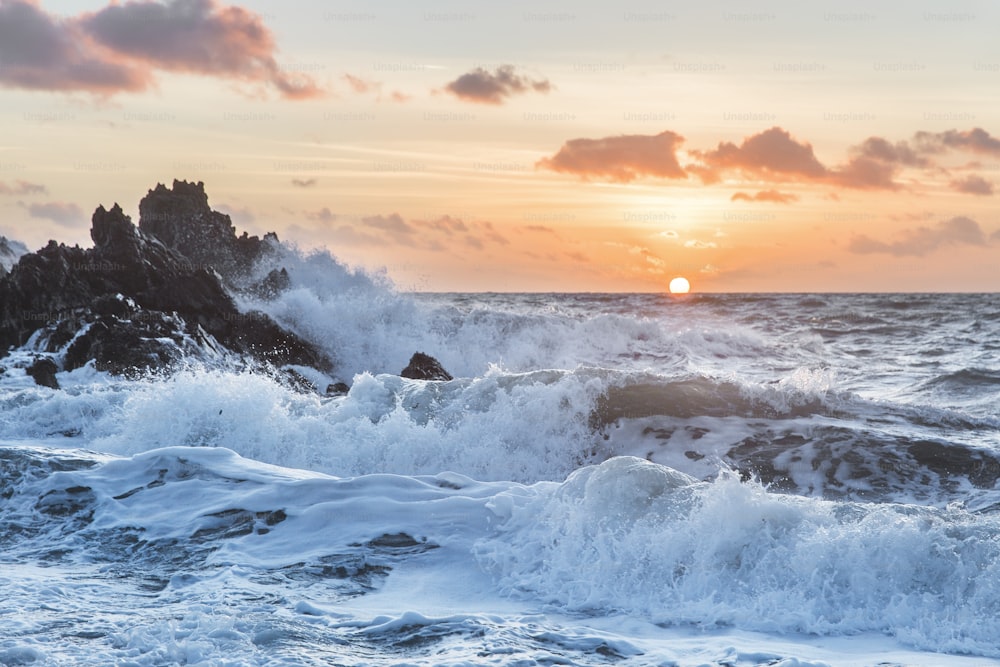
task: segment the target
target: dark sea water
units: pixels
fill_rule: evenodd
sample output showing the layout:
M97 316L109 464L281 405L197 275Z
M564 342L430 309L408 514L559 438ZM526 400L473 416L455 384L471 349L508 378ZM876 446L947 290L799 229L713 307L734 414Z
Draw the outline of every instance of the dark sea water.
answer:
M1000 296L989 294L793 294L767 295L535 294L402 294L317 255L292 266L293 288L261 308L332 354L341 379L352 385L349 395L330 398L296 392L265 376L222 364L137 380L120 379L86 368L59 374L61 391L38 387L13 363L32 346L14 353L0 379L0 664L123 665L970 665L1000 664ZM434 355L457 379L447 382L410 381L396 375L417 350Z

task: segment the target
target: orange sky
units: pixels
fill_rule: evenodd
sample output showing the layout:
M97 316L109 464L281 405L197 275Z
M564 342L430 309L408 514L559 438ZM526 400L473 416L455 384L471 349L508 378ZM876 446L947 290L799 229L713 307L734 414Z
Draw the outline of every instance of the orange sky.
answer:
M993 34L1000 12L991 2L915 3L889 9L862 3L704 3L695 7L667 4L521 3L489 8L455 2L403 3L248 2L230 6L214 0L44 3L0 0L0 233L38 247L50 238L89 246L89 216L97 205L118 202L132 214L148 188L175 178L204 181L212 206L230 214L238 228L259 234L271 230L305 248L325 246L350 265L385 271L401 289L448 291L662 291L675 274L690 278L694 291L1000 291L1000 47Z

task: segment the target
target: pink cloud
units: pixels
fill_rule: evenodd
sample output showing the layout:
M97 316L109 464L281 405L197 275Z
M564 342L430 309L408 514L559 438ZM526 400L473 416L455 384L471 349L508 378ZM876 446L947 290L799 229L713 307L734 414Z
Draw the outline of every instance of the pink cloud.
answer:
M557 172L577 174L582 178L598 177L617 182L630 182L641 176L650 176L679 179L688 177L685 171L680 165L676 153L679 146L684 140L681 135L668 131L655 135L623 135L594 139L579 138L567 141L555 155L537 162L535 166Z
M732 195L731 201L769 202L780 203L790 203L798 200L798 197L794 195L780 192L776 190L760 191L752 195L742 192L738 192Z
M794 140L788 131L776 126L757 134L748 137L738 146L730 142L720 142L716 149L709 151L696 151L692 153L702 161L703 166L696 170L706 182L714 182L720 179L720 172L727 170L739 170L749 175L774 180L793 178L808 179L819 179L826 176L827 170L815 156L811 144Z
M13 187L0 180L0 195L19 195L42 194L47 194L47 189L44 185L27 182L19 179Z

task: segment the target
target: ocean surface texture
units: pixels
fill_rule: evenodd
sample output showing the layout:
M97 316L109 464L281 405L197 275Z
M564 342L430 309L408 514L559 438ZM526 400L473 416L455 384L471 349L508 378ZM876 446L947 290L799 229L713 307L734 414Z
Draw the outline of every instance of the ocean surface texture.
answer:
M250 303L330 353L341 376L312 379L320 386L343 379L351 392L333 398L294 390L231 359L155 377L117 378L86 367L57 375L62 390L39 387L13 363L0 377L0 665L773 665L1000 665L1000 299L995 295L887 295L401 294L320 254L289 264L293 286L271 302ZM435 356L456 379L444 383L404 379L397 375L416 350Z

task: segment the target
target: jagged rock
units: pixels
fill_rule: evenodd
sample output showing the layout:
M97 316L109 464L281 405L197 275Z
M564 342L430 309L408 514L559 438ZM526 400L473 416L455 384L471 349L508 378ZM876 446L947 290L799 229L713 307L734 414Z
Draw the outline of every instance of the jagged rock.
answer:
M411 358L406 368L401 371L400 376L406 378L413 379L446 381L454 379L441 365L436 359L421 352L415 352Z
M109 211L100 206L94 213L91 234L95 247L86 250L50 242L38 252L24 255L6 276L0 277L0 350L24 344L31 335L43 328L40 344L49 352L58 352L88 324L91 328L79 336L66 351L65 367L68 371L94 358L98 367L115 372L169 365L184 356L201 352L214 356L220 344L230 351L278 366L290 364L327 369L331 364L316 348L259 312L241 313L211 266L200 266L136 228L116 203ZM168 208L156 209L167 216Z
M48 358L43 357L35 360L33 364L29 366L25 369L27 374L32 377L37 385L56 389L60 388L55 374L59 369L55 362Z
M264 239L244 233L238 237L229 215L210 209L203 182L192 183L174 180L171 190L160 183L142 199L139 205L139 230L178 252L189 260L194 268L211 268L216 270L230 286L241 286L249 276L254 264L269 253L273 253L278 241L273 233L265 235Z

